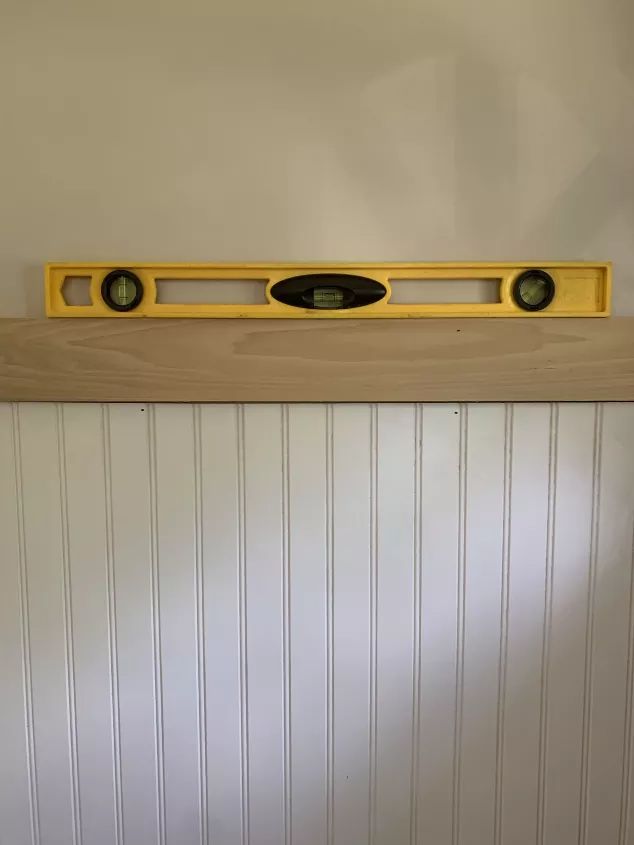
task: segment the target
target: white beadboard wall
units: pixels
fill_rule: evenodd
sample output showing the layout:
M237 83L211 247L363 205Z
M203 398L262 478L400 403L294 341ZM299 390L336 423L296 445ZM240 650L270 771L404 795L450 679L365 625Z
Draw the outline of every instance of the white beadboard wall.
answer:
M586 845L632 845L632 692L634 645L632 550L634 506L634 405L108 405L0 404L0 679L0 845Z

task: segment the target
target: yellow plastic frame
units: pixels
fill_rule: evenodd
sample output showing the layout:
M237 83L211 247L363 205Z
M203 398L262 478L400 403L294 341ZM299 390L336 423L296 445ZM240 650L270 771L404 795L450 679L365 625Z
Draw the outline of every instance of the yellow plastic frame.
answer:
M46 312L48 317L100 317L126 319L149 318L266 318L313 319L517 317L527 318L560 317L605 317L610 315L612 272L610 263L574 262L546 262L481 263L366 263L339 265L335 264L242 264L50 263L46 265L45 278ZM360 275L378 281L386 287L386 296L378 302L348 310L304 309L278 302L269 294L272 286L283 279L308 273L330 273ZM266 304L178 304L158 303L156 281L161 278L183 280L266 280ZM391 280L470 280L500 278L500 303L390 304ZM522 270L541 268L553 277L557 289L552 302L545 310L532 312L521 309L512 298L513 283ZM144 287L144 299L134 311L118 312L109 308L101 298L101 285L106 275L116 269L130 270L139 277ZM62 291L65 280L72 277L90 277L91 305L68 305Z

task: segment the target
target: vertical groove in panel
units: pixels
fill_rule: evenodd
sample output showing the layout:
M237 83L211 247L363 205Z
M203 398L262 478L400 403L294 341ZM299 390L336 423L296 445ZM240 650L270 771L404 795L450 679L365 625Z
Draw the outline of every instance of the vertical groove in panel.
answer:
M632 543L632 552L630 560L630 585L628 631L625 711L623 744L624 748L621 783L621 791L618 845L627 845L629 840L630 820L630 797L633 731L632 730L633 719L634 673L634 532L633 530Z
M412 740L410 811L410 845L416 845L418 838L418 798L420 775L420 727L421 673L422 647L421 638L422 633L421 618L422 594L422 505L422 410L420 404L415 404L415 437L414 498L413 570L413 654L412 675L413 679L412 720Z
M281 411L282 492L282 635L283 687L283 795L284 821L284 844L289 845L292 841L292 795L291 718L291 684L290 599L290 552L289 497L289 432L288 405L283 405Z
M64 410L62 404L56 404L56 411L59 481L60 487L60 515L61 519L63 602L65 650L65 667L67 692L68 726L71 776L72 828L74 845L81 843L81 809L78 764L76 704L73 626L69 541L70 531L68 507Z
M152 598L151 605L152 627L155 734L155 746L157 777L157 815L159 838L159 845L165 845L166 837L165 779L163 715L163 688L160 619L159 561L158 556L158 511L157 488L157 456L155 406L149 404L148 409L149 480L151 555L151 582Z
M12 407L12 425L16 495L16 514L18 526L19 591L22 657L23 686L25 705L25 729L27 741L27 767L29 783L29 802L31 837L33 845L40 845L40 831L39 808L36 768L31 651L28 590L28 575L27 571L23 481L22 474L22 456L19 409L15 403Z
M350 842L368 842L369 790L369 663L368 659L370 642L369 619L370 591L369 542L371 534L371 486L370 482L371 410L368 404L336 406L334 410L334 492L335 496L334 519L335 544L334 555L335 582L334 657L335 691L334 708L335 730L334 788L335 842L339 845Z
M505 404L503 513L502 554L502 573L500 615L500 636L498 682L497 724L496 731L496 768L494 810L494 844L499 845L503 842L502 827L503 809L502 805L505 717L507 666L508 656L508 633L509 611L511 505L513 434L513 404Z
M241 817L242 845L249 845L250 839L249 788L249 746L248 723L248 702L247 645L247 626L246 611L247 607L246 586L246 476L245 453L245 406L240 404L237 408L237 420L238 436L237 440L238 484L238 546L239 552L238 575L239 603L239 642L240 664L240 736L241 758Z
M158 845L157 783L152 600L151 515L149 485L148 406L109 404L108 408L113 552L119 692L122 792L122 834L124 845L135 845L146 840Z
M416 410L412 403L400 405L379 405L370 432L374 429L375 471L371 472L370 534L374 536L374 610L375 618L373 635L375 658L374 678L375 700L373 724L375 754L374 845L405 845L410 839L412 748L412 718L414 649L413 596L415 514Z
M468 405L462 404L460 408L459 452L459 480L458 547L458 576L456 610L456 624L457 628L454 731L452 804L452 844L458 845L460 838L459 822L460 818L461 757L463 710L465 636L465 590L466 568L466 512L467 502L466 479L468 444Z
M371 405L370 436L370 525L369 552L370 562L369 607L370 616L369 621L369 743L369 780L368 817L369 845L374 845L376 833L377 793L377 690L378 686L377 669L378 586L378 405Z
M180 406L157 404L155 408L156 465L158 532L158 572L160 599L160 620L162 697L165 782L165 836L168 843L185 841L189 845L200 841L200 760L198 710L199 697L198 682L196 520L194 420L192 404Z
M597 402L595 409L593 448L592 497L592 509L590 537L585 650L581 761L580 801L579 816L579 845L587 845L588 824L590 751L591 745L593 657L595 601L600 504L601 455L603 420L603 405Z
M116 590L114 564L114 538L113 515L110 417L109 407L104 404L101 409L102 413L102 439L105 493L105 503L107 586L108 638L109 672L110 676L113 770L115 809L115 842L119 845L123 842L123 805L121 755L120 724L118 642L116 622Z
M240 670L239 587L239 564L238 417L235 405L201 405L202 504L205 626L206 695L207 717L208 845L239 845L242 834Z
M284 672L283 623L282 459L281 441L282 415L281 404L246 404L244 409L246 541L246 653L248 704L249 795L249 832L254 842L281 844L285 840L284 773Z
M201 845L208 845L208 828L207 743L206 663L205 644L206 640L205 629L203 546L203 516L201 408L196 404L193 409L194 463L195 529L195 582L196 600L195 604L196 622L197 692L198 745L199 779L199 804Z
M326 729L326 815L327 845L333 845L334 841L334 445L333 406L328 404L326 410L326 555Z
M549 449L548 503L546 532L547 538L544 595L543 635L541 669L541 689L539 725L538 793L537 798L537 843L544 843L545 822L547 746L548 740L548 696L550 661L550 648L553 602L553 578L555 531L555 515L557 472L557 456L559 408L554 402L551 406Z
M326 575L327 553L326 414L326 405L288 405L288 487L282 513L288 508L289 599L290 721L291 842L295 845L327 845L327 767L326 763L327 677L326 621L327 581Z

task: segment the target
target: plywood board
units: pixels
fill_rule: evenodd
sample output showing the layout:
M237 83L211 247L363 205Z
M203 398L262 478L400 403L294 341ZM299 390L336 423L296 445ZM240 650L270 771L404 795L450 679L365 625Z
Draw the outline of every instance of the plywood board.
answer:
M347 401L535 401L634 400L634 318L615 318L607 320L475 320L393 321L145 320L0 320L0 400L37 401L153 401L176 402Z

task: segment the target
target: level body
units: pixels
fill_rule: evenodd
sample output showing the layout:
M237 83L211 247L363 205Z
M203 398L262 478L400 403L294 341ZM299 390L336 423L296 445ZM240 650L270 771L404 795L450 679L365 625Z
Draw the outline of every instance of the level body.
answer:
M608 317L611 310L611 264L607 262L542 262L294 264L253 263L249 264L111 263L48 263L45 272L46 313L50 317L138 319L145 318L278 318L283 319L476 318ZM460 281L475 285L486 280L494 292L492 301L442 301L442 284ZM83 280L88 294L84 304L70 304L65 291L70 280ZM262 302L241 302L241 282L261 283ZM207 283L199 301L178 302L179 284L190 291L194 282ZM235 301L214 301L214 284L232 282ZM426 301L423 282L434 282L435 302ZM160 292L164 283L170 284L170 301L161 301ZM122 294L125 286L134 292ZM392 296L398 285L399 297Z

